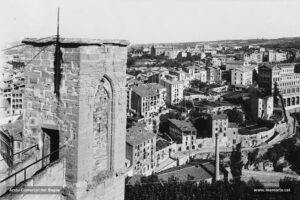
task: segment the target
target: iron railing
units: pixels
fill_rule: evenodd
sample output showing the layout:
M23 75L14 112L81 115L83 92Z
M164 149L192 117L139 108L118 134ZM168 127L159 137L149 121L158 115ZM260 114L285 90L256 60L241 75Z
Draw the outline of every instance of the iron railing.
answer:
M39 169L35 171L33 175L37 172L44 169L45 168L50 164L54 162L50 162L45 165L43 161L52 155L58 152L63 148L66 146L64 145L62 146L56 150L45 156L44 156L41 158L30 164L18 171L1 180L0 183L2 183L12 178L14 178L14 185L12 186L8 186L11 187L11 188L17 186L18 184L27 180L32 177L30 176L31 177L26 177L26 170L30 167L40 162L42 162L42 167ZM23 172L24 176L24 179L22 181L18 182L17 179L17 175Z

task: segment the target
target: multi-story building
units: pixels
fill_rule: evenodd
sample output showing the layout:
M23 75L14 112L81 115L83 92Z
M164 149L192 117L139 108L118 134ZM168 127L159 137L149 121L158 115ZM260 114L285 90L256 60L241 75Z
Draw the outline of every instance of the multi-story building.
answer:
M287 53L285 52L278 52L273 50L269 50L268 53L268 61L271 62L281 62L287 60Z
M12 90L11 95L11 113L12 117L14 115L21 115L23 112L23 90L21 89L17 90Z
M153 117L157 115L158 115L160 109L165 106L165 104L166 88L158 84L154 83L151 83L147 84L143 84L132 88L131 97L131 109L135 110L138 115L143 117L146 119Z
M184 151L194 149L196 149L196 141L197 131L193 124L191 122L182 120L173 119L169 119L169 136L176 142L178 149L176 150L180 151Z
M273 96L267 96L265 97L251 98L252 101L251 106L252 113L253 117L256 121L257 118L269 119L272 116L273 112L274 105L273 100Z
M287 109L291 109L295 108L300 107L300 73L295 73L295 63L282 63L272 64L266 63L259 66L258 73L258 81L259 87L263 88L269 92L273 92L274 88L275 82L277 82L278 88L283 97L284 104Z
M151 49L151 55L154 56L165 56L171 59L175 59L177 56L179 52L179 51L175 49L172 47L162 46L158 46L156 47L152 46Z
M142 124L136 124L127 130L126 139L126 157L132 164L132 175L140 174L141 175L151 175L156 164L155 154L156 148L156 134L146 130L145 129Z
M143 83L140 81L136 80L134 76L130 75L127 74L126 77L126 81L127 97L127 114L129 115L132 113L131 106L132 89L132 88L140 85Z
M166 79L160 79L160 85L161 85L166 88L166 103L173 104L178 104L183 98L183 82L176 80L169 80L165 78Z
M225 114L221 114L219 115L213 115L211 116L212 136L214 142L215 140L215 136L217 133L219 141L222 141L222 139L227 137L228 121L228 116Z
M205 69L197 66L187 66L189 67L185 67L184 70L187 73L191 76L191 79L194 79L201 80L201 82L206 82L207 80L207 73Z
M261 52L256 52L252 53L248 54L249 53L244 54L244 61L249 62L262 63L263 61L263 53Z
M252 85L252 80L253 70L251 68L243 67L242 68L238 68L231 70L231 84L236 86L240 85L247 86Z
M226 62L226 55L220 54L216 54L218 55L214 55L212 59L212 63L214 67L215 66L219 67L225 64Z
M198 138L212 138L212 141L215 141L215 137L217 133L218 135L220 140L227 137L226 132L227 134L228 124L228 118L226 114L206 114L202 113L201 115L196 118L193 119L193 122L198 131Z
M192 75L191 75L184 71L180 70L170 70L170 75L174 75L177 76L177 80L183 83L183 87L186 88L190 87L190 81L194 79L193 78ZM168 78L168 76L164 76L167 78Z
M211 66L207 68L207 80L210 84L215 83L220 83L221 79L221 70L217 67Z

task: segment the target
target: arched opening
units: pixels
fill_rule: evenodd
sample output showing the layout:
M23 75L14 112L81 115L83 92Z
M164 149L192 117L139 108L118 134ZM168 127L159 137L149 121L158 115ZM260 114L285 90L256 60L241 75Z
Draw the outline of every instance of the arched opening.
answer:
M113 142L112 144L113 138L112 122L113 104L113 90L112 85L109 79L104 76L99 82L99 83L96 87L96 92L94 98L93 120L94 146L94 154L93 156L95 160L95 172L107 171L111 171L113 168Z

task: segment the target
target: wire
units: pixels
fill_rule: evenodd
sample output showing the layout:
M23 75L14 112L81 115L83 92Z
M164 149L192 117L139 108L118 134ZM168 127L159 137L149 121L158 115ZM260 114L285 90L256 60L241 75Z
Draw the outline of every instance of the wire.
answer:
M39 54L47 48L50 46L46 46L44 47L31 59L26 63L25 63L24 67L25 67L33 61Z
M15 48L27 45L28 44L20 44L18 45L17 45L7 48L0 50L1 51L5 51ZM47 37L38 39L33 41L34 42L35 42L49 38L56 36L54 35Z

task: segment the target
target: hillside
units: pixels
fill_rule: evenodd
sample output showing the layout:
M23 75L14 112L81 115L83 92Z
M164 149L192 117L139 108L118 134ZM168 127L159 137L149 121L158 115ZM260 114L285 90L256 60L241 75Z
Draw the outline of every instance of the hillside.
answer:
M279 48L283 49L290 48L295 48L300 49L300 37L290 37L292 38L288 38L268 39L258 39L238 40L228 40L208 41L193 42L175 43L157 43L153 45L156 45L173 46L176 48L184 48L189 47L187 46L193 47L197 44L204 45L204 44L208 44L214 46L220 45L229 46L240 46L257 45L266 47L271 48ZM154 44L133 44L130 46L135 47L142 47L140 46L146 47L150 47Z

